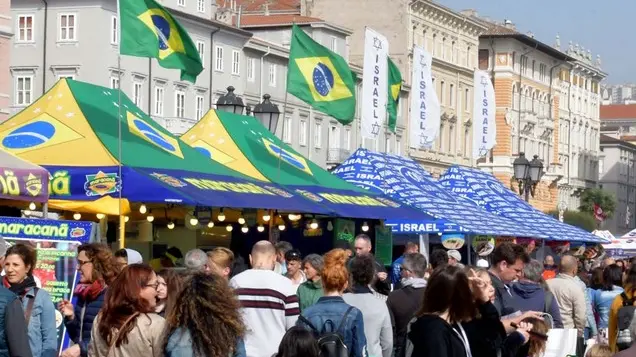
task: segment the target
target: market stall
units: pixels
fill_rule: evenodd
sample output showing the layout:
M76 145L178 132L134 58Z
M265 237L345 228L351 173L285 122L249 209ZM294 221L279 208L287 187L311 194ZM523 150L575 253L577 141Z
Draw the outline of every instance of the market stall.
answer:
M0 199L4 199L19 200L29 202L39 202L43 203L47 201L49 195L48 192L49 174L47 170L39 166L24 160L6 151L0 149Z

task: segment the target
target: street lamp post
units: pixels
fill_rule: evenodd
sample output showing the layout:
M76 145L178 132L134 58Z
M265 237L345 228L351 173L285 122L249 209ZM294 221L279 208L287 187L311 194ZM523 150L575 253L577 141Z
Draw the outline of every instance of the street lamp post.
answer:
M564 201L560 201L557 207L558 209L559 217L559 221L562 222L564 221L564 214L567 209L567 203Z
M519 194L524 196L525 201L529 202L530 195L534 196L536 187L544 173L543 170L544 167L542 161L538 159L538 155L534 155L533 160L529 162L526 158L524 153L519 153L519 157L513 161L513 171L514 179L517 180L519 187Z
M277 105L272 103L270 100L271 96L268 94L263 94L263 102L256 105L252 111L255 117L271 132L275 134L276 129L280 114L280 111Z
M236 114L242 114L245 107L242 98L235 95L234 92L235 88L232 86L227 86L227 93L218 99L216 105L218 110L220 110Z

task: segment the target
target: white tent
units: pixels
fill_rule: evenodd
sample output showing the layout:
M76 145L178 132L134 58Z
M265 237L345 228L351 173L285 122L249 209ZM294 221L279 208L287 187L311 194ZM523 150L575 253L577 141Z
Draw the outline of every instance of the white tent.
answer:
M635 229L618 238L613 238L610 244L602 244L603 247L607 252L609 256L617 258L625 258L629 257L636 256L636 229Z

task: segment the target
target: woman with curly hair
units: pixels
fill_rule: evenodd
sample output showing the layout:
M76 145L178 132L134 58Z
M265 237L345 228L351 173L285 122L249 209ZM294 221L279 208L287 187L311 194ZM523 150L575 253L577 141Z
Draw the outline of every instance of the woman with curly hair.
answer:
M207 274L203 272L196 272L186 278L183 288L175 302L175 307L167 315L164 345L165 357L246 357L245 348L242 339L245 329L239 309L239 302L223 277L215 274Z
M150 266L143 264L132 264L124 268L109 288L104 305L97 318L97 323L93 325L91 333L92 338L88 348L88 357L125 357L129 356L142 357L159 357L163 355L162 343L165 320L154 312L156 301L158 282L156 275Z
M183 286L183 275L173 269L162 269L158 274L157 303L154 311L163 317L174 307L175 301Z
M77 303L74 307L69 300L63 300L58 304L58 308L64 317L64 322L70 338L75 344L62 352L62 357L87 357L87 348L91 338L91 330L93 326L93 322L104 304L107 287L114 279L117 273L112 252L107 245L98 243L82 244L78 247L77 268L80 277L80 281L74 293L77 298Z

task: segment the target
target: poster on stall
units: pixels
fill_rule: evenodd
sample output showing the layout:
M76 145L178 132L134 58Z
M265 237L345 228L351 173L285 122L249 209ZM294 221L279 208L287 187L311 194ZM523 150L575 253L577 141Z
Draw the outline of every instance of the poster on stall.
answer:
M355 221L343 219L335 219L334 230L335 231L334 238L334 246L338 240L342 240L347 241L353 248L353 243L355 235Z
M376 259L380 261L384 265L389 267L392 263L393 243L392 236L392 232L391 227L387 227L379 225L375 227L375 255Z
M33 246L37 252L37 262L33 274L39 287L47 291L55 305L62 300L72 300L77 276L77 249L80 244L91 242L95 233L93 222L51 220L9 217L0 217L0 235L10 245L21 243ZM62 349L66 347L69 342L65 334L62 314L56 309L56 326L58 330L58 345Z

